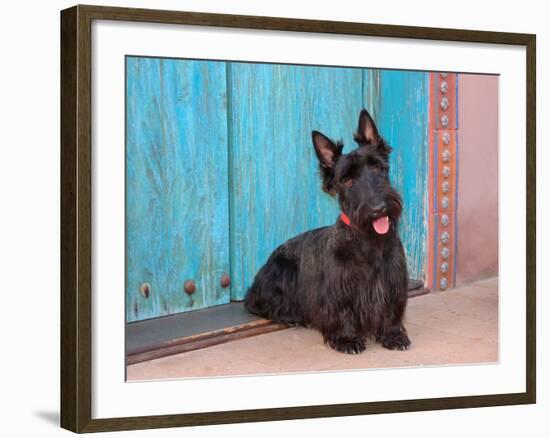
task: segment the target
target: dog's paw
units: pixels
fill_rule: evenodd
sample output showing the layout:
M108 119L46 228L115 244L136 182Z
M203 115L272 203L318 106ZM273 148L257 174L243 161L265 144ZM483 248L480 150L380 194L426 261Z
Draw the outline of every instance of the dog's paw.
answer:
M348 354L358 354L362 352L366 349L365 342L361 339L332 339L328 341L330 347L337 351Z
M409 349L411 342L406 333L402 332L396 332L390 334L383 337L379 340L385 348L392 350L399 350L403 351Z

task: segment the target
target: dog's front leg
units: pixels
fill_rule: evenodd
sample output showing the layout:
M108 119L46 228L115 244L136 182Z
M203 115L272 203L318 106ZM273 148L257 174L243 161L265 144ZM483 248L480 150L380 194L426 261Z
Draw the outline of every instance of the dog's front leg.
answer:
M406 303L406 298L394 304L389 313L385 318L381 329L376 337L376 341L386 348L393 350L407 350L411 343L404 326L403 321Z
M361 334L356 331L356 326L353 322L353 318L349 313L344 311L345 315L338 315L331 326L321 329L325 342L332 348L337 351L348 354L357 354L363 352L366 348L364 334Z
M391 350L406 350L410 347L411 343L403 323L408 297L408 293L407 288L408 280L406 275L396 276L389 272L387 272L384 288L387 303L379 321L380 324L376 333L376 342L380 343L384 347ZM401 262L401 266L398 272L406 273L406 264L404 254L401 248L397 257Z
M343 336L336 334L325 335L325 342L332 348L337 351L348 354L357 354L362 352L366 349L365 342L362 338L356 337L349 337Z
M407 332L404 326L400 323L391 326L386 329L382 335L377 337L377 342L381 343L383 347L392 350L407 350L411 343L410 339L408 337Z

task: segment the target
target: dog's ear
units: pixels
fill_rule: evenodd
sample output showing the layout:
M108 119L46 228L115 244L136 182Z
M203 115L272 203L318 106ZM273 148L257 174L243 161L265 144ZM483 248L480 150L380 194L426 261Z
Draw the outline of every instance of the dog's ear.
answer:
M354 139L360 146L367 145L375 145L381 153L387 156L392 150L379 135L378 130L372 118L366 109L362 109L359 116L358 127L357 131L354 135Z
M321 133L317 131L312 131L312 138L316 154L319 160L321 166L325 168L333 168L338 158L341 154L342 149L343 145L340 143L335 143L330 139Z
M360 144L364 145L367 144L377 144L379 141L379 136L378 131L374 122L372 118L366 109L362 109L359 116L358 127L357 131L354 135L355 140Z
M334 168L335 165L342 152L343 146L342 142L335 143L330 139L318 131L312 131L312 139L315 151L320 164L321 175L323 182L323 190L330 194L334 194L333 188Z

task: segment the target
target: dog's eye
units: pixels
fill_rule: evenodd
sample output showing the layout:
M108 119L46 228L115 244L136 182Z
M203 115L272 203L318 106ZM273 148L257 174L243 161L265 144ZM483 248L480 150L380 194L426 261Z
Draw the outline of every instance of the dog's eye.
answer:
M352 186L353 185L353 181L352 179L348 177L343 179L342 182L344 185L344 186L348 188Z
M369 169L369 170L377 172L384 170L384 168L381 162L376 159L372 158L369 157L367 160L367 165Z
M384 165L378 164L377 164L370 167L371 170L377 173L384 173L388 170L387 169Z

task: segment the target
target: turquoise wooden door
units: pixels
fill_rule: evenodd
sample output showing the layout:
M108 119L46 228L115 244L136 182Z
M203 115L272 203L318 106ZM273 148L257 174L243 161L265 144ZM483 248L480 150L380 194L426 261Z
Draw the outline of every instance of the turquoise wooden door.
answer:
M404 212L400 226L411 278L423 280L425 276L427 203L428 97L428 73L365 69L137 58L128 57L127 64L127 320L131 321L201 308L242 299L255 274L273 250L289 238L310 229L334 223L339 213L337 201L321 191L317 160L311 142L311 131L315 129L345 143L345 153L355 148L352 137L361 108L366 107L373 115L381 133L393 147L390 178L403 196ZM198 290L191 297L184 293L183 284L188 278L195 281ZM224 289L220 285L220 275L230 273L231 287ZM149 297L140 294L144 284L150 284Z
M228 160L226 86L225 63L127 57L126 65L127 70L126 101L126 260L126 313L128 321L140 320L229 302L230 289L220 287L220 277L224 272L229 273ZM185 294L183 287L186 280L194 280L196 289L192 295Z

